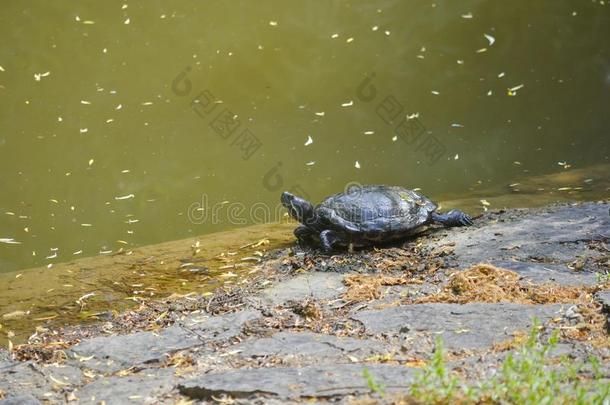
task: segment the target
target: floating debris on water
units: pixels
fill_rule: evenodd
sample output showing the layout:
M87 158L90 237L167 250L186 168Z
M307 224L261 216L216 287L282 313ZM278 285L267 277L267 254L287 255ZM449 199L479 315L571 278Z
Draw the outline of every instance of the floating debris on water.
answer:
M507 90L507 94L510 96L515 96L517 95L517 91L524 87L524 84L521 84L514 87L510 88Z
M313 144L313 140L311 136L308 136L308 138L304 144L304 146L308 146L312 144Z
M354 104L353 100L348 101L350 102L345 102L340 105L343 107L350 107L354 105Z
M356 161L354 166L356 167L354 168L360 169L361 167L360 163L358 162L360 161Z
M473 14L471 12L467 12L469 13L463 14L460 16L464 19L471 19L473 18Z
M135 195L133 194L129 194L127 195L114 197L115 200L122 200L131 199L135 197Z
M484 34L484 37L488 40L489 44L489 46L492 46L495 42L495 38L492 36L488 34Z
M35 81L41 81L41 78L46 77L50 75L50 73L48 70L47 72L41 73L35 73L34 76Z
M20 244L22 243L17 241L13 238L0 238L0 243L11 244Z

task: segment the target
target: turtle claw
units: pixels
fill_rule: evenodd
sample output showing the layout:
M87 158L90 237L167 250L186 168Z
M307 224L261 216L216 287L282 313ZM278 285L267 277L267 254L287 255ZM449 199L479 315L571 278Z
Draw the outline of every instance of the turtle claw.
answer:
M473 225L473 221L471 217L467 214L461 211L457 210L452 210L444 214L437 214L433 216L433 220L441 223L446 226L450 227L459 226L469 226Z
M471 217L467 214L461 211L457 210L453 210L448 213L448 214L455 224L454 226L469 226L473 225L473 221Z

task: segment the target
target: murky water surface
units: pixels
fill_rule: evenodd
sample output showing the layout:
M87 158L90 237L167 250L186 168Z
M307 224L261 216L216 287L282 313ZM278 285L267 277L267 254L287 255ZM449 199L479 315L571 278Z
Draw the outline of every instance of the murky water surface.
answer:
M431 198L468 209L472 214L500 206L532 206L554 201L608 197L610 70L610 7L607 1L435 1L334 1L326 2L174 1L76 2L4 1L0 7L0 272L12 280L26 268L38 267L36 280L54 279L58 264L89 256L121 257L135 248L279 219L278 194L286 188L316 201L341 190L350 182L395 184L420 189ZM271 226L250 239L262 239L266 232L290 234L287 228ZM78 272L97 287L100 280L80 266ZM17 287L4 300L12 304L20 294Z

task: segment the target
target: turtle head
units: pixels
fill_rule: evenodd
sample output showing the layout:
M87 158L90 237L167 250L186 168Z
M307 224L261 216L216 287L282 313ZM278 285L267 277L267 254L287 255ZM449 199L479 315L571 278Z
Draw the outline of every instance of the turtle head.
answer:
M309 202L288 192L283 192L281 196L281 202L284 207L289 211L290 216L301 223L308 225L312 223L315 219L315 214L313 205Z

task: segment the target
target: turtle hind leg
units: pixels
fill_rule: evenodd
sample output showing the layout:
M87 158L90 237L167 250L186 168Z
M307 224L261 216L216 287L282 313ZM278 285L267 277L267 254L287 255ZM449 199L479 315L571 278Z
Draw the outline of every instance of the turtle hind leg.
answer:
M339 235L335 232L331 230L325 230L320 233L319 237L321 246L323 251L327 254L331 253L333 249L333 245L340 240Z
M447 227L462 226L469 226L473 225L473 221L471 217L465 213L461 211L457 210L451 210L445 214L435 213L437 212L432 213L432 220L440 223Z

